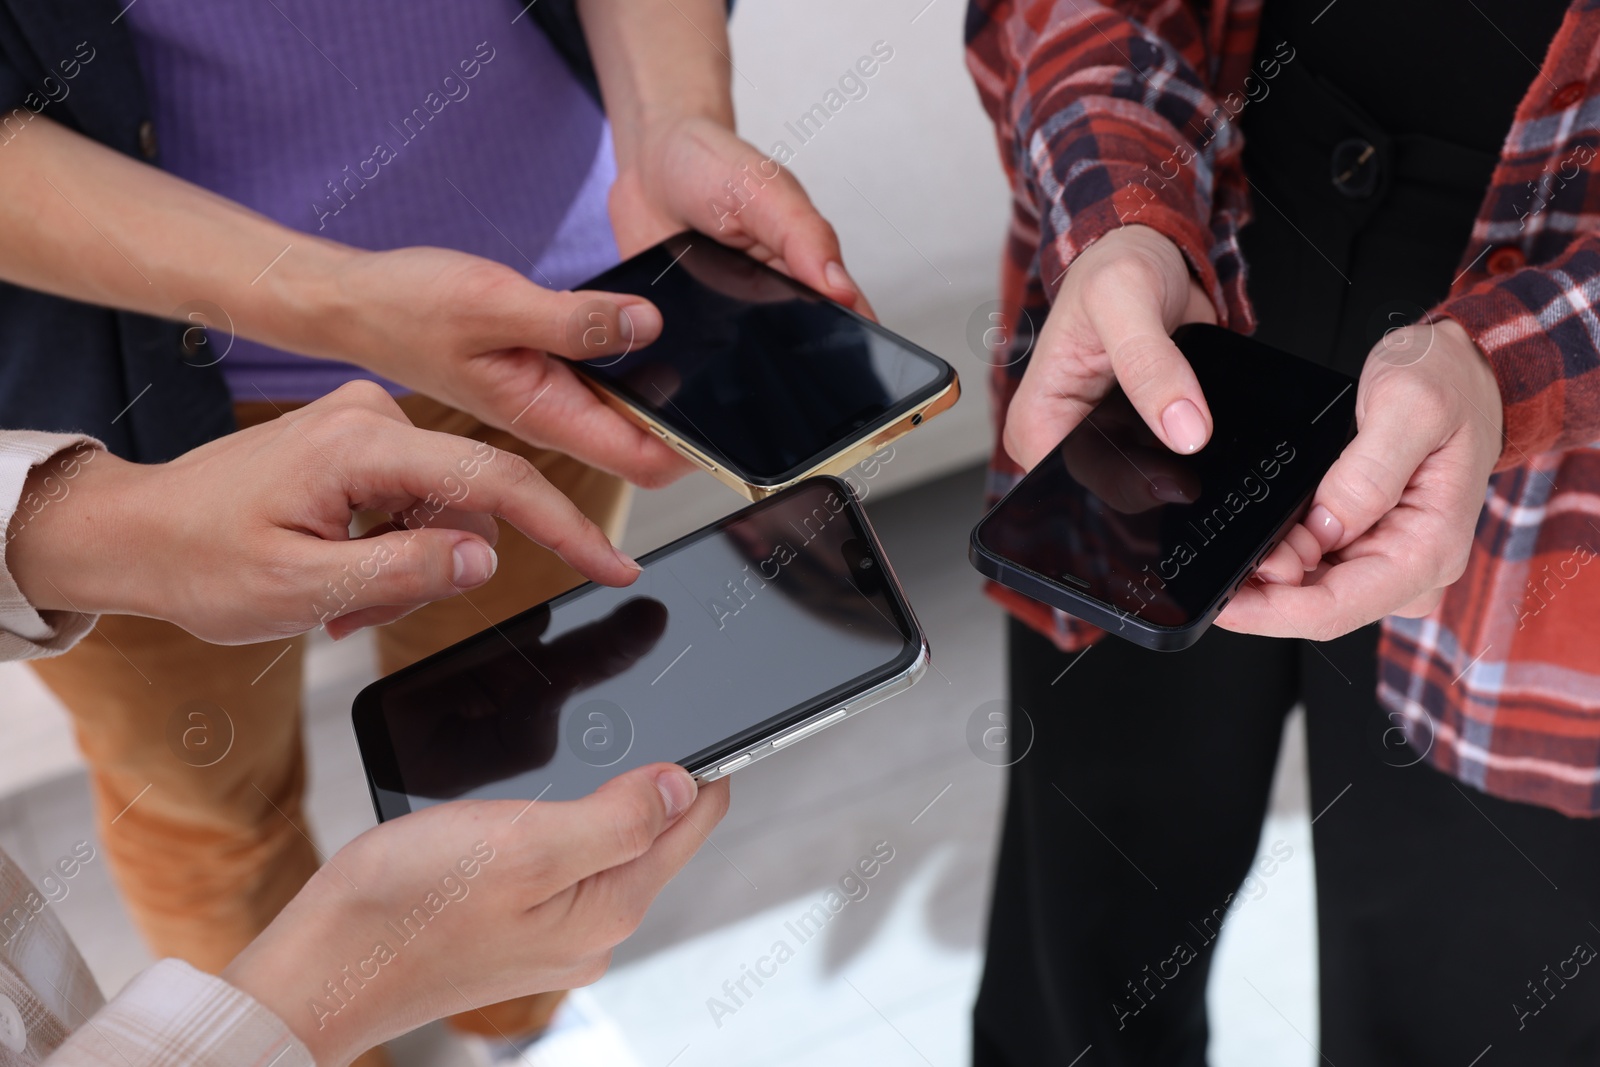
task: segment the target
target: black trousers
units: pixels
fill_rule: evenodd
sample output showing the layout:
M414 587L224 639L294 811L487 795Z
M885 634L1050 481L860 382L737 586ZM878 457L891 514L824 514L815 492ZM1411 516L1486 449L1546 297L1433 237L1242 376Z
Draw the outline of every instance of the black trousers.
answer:
M1600 964L1587 963L1600 943L1600 823L1488 797L1437 772L1406 746L1375 699L1376 626L1324 645L1246 637L1215 629L1186 653L1154 653L1110 636L1076 658L1012 621L1009 648L1010 699L1027 711L1037 733L1031 750L1012 770L973 1040L978 1067L1204 1065L1207 1036L1205 985L1215 936L1255 857L1285 714L1299 700L1307 707L1317 897L1322 1061L1338 1067L1600 1064ZM1246 166L1255 185L1256 220L1242 235L1262 340L1353 373L1385 330L1412 320L1447 291L1494 160L1422 137L1388 137L1301 65L1290 64L1268 99L1246 112Z
M1079 1067L1206 1064L1205 985L1215 939L1255 857L1285 714L1299 697L1306 701L1320 945L1321 1052L1334 1066L1465 1067L1492 1045L1478 1067L1600 1063L1600 967L1570 963L1578 946L1600 944L1600 824L1485 796L1444 777L1402 744L1375 700L1375 626L1323 645L1245 637L1214 629L1186 654L1155 653L1115 639L1073 656L1013 621L1010 636L1012 701L1027 711L1036 731L1033 750L1012 769L974 1038L974 1062L982 1067L1065 1067L1092 1045ZM1306 863L1311 857L1263 851L1274 863ZM1270 867L1252 873L1270 885Z

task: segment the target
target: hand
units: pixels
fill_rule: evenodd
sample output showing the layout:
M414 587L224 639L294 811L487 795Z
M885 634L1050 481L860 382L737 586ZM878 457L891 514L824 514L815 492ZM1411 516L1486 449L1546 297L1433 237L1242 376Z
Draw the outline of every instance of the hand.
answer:
M372 829L341 849L221 975L283 1019L324 1067L346 1064L355 1054L434 1019L515 997L592 983L605 972L613 948L632 933L663 886L688 862L728 807L727 783L715 782L696 793L694 782L680 767L657 763L621 775L587 798L571 802L465 801L430 807Z
M1168 335L1186 322L1216 322L1212 304L1191 275L1181 252L1172 242L1149 227L1129 225L1107 233L1077 257L1066 274L1006 417L1004 443L1011 457L1027 470L1037 464L1118 383L1145 422L1167 448L1186 454L1197 452L1209 439L1213 423L1194 372Z
M331 286L337 295L319 355L354 361L412 389L445 402L534 445L555 449L644 487L662 487L694 469L692 463L600 401L560 356L583 359L619 354L654 341L663 326L660 312L648 301L635 296L587 291L557 292L541 288L511 268L472 255L437 248L406 248L389 252L339 252Z
M749 254L843 304L871 317L872 309L843 266L839 242L833 227L821 216L793 175L713 118L693 114L642 124L637 146L621 169L608 199L616 238L623 256L631 255L687 228L697 229Z
M1263 635L1330 640L1390 614L1421 616L1430 613L1465 569L1488 480L1502 450L1502 404L1492 368L1465 331L1451 319L1391 332L1370 353L1361 376L1356 405L1358 434L1321 482L1307 515L1257 571L1261 581L1243 587L1217 621L1226 628Z
M527 461L478 442L414 428L384 389L358 381L283 417L219 439L166 464L141 466L98 453L20 528L15 518L6 551L12 575L35 608L140 615L165 619L214 644L245 643L294 635L324 623L336 638L364 626L386 623L425 603L480 585L494 573L496 528L489 516L500 515L590 579L617 586L631 583L640 569ZM347 531L356 510L389 511L394 520L353 541ZM35 469L29 483L56 476L47 463Z

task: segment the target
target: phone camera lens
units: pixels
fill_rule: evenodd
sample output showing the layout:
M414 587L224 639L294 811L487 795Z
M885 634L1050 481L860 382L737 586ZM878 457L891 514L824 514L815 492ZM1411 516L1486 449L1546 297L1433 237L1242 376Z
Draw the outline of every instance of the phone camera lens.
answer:
M861 560L859 565L862 570L869 570L874 566L874 562L869 556Z

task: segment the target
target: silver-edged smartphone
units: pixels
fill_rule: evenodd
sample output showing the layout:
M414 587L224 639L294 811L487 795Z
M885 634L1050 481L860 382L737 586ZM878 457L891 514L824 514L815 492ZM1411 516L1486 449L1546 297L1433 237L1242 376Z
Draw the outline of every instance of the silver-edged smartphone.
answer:
M353 704L355 731L379 821L441 802L462 798L567 799L584 796L623 770L655 761L678 762L704 782L722 777L818 732L914 684L928 667L929 647L873 529L847 482L820 476L781 491L639 559L644 571L630 587L584 585L366 687Z

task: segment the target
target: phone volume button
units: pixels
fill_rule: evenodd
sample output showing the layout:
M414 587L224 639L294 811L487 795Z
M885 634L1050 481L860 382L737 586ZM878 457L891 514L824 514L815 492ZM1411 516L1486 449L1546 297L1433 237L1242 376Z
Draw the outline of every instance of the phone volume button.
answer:
M845 717L851 709L849 705L837 710L823 718L775 739L771 743L774 750L785 747L821 730Z
M747 753L718 766L718 770L720 774L728 774L749 764L754 758L752 754Z

